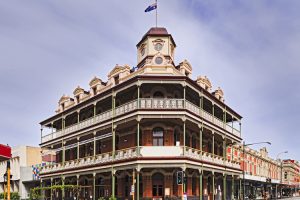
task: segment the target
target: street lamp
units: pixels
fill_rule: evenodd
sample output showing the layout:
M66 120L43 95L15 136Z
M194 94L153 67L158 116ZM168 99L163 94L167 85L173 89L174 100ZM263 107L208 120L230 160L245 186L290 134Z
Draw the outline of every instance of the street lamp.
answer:
M243 141L243 200L245 200L245 147L248 146L259 144L267 144L271 145L271 142L259 142L255 143L245 144L245 141Z
M283 177L282 172L282 168L283 168L282 164L282 160L280 160L280 171L281 169L280 174L280 185L281 183L280 192L280 198L282 198L282 182L283 184L282 175ZM279 153L278 152L278 156L277 154L276 160L279 160L279 158L281 154L285 154L289 152L288 151L284 151ZM277 185L276 187L276 200L277 198Z

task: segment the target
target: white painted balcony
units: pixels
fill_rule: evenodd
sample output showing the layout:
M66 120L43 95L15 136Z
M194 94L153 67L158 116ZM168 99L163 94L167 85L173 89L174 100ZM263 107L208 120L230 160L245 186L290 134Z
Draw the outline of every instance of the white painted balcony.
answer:
M137 152L135 147L133 148L125 149L117 151L116 150L115 157L114 159L112 153L112 152L105 153L94 156L86 157L75 160L67 161L63 163L65 164L59 163L55 164L51 164L44 166L41 172L41 174L45 173L49 173L58 171L76 169L76 168L85 167L92 165L104 164L110 162L114 160L124 160L132 158L137 157Z
M140 147L140 156L143 157L179 157L183 155L183 148L179 146L142 146L144 147Z
M184 107L184 99L165 99L147 98L143 98L141 99L140 100L140 108L143 109L183 109Z
M117 116L128 113L129 112L136 110L138 105L137 106L137 102L139 101L135 100L124 104L120 106L115 109L115 115Z
M186 108L186 109L199 116L202 116L203 118L221 128L224 128L231 133L239 137L240 137L240 131L225 123L199 107L188 101L183 99L170 99L148 98L141 98L139 104L140 109L158 110L165 109L169 109L173 110ZM88 127L102 122L111 119L113 115L113 111L109 110L94 117L80 122L80 123L67 127L63 130L58 131L41 137L41 142L44 143L48 141L62 136ZM138 109L138 100L134 100L117 107L115 110L115 116L119 116L136 110Z
M116 151L114 158L111 152L105 153L97 155L64 162L64 164L60 163L47 165L42 168L41 174L50 173L66 170L70 170L83 167L87 167L93 165L99 165L108 163L114 161L125 161L126 159L130 159L140 157L150 158L157 157L163 158L166 157L171 158L173 157L175 162L179 157L185 158L187 157L201 161L217 165L240 169L240 164L234 161L226 160L222 157L218 156L212 154L188 147L185 147L185 151L183 153L184 147L180 146L141 146L139 156L137 152L137 147L128 148Z

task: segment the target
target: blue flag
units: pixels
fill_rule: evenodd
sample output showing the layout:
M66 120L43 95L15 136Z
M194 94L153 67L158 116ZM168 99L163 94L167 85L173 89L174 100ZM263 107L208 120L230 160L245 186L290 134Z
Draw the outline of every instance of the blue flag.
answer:
M151 5L146 8L145 12L149 12L153 10L157 9L157 3L155 3Z

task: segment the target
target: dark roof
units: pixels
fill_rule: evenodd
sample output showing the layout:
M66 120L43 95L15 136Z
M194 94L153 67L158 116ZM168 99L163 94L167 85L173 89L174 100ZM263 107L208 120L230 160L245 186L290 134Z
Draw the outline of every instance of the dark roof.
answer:
M176 47L175 41L174 40L171 34L169 34L166 28L162 27L154 27L150 28L148 32L146 32L140 41L137 45L138 47L139 45L143 40L149 36L170 36L173 43L174 43L175 47Z
M167 29L163 27L153 27L149 29L149 31L144 35L168 35Z

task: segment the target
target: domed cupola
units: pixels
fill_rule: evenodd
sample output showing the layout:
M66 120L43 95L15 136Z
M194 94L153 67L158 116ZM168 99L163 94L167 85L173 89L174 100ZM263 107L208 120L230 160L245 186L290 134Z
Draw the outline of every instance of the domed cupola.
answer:
M176 46L176 45L171 34L170 35L166 29L167 28L159 27L153 27L145 34L141 40L137 45L137 62L138 62L137 66L140 68L146 65L146 64L157 65L165 65L169 64L174 65L174 53Z

